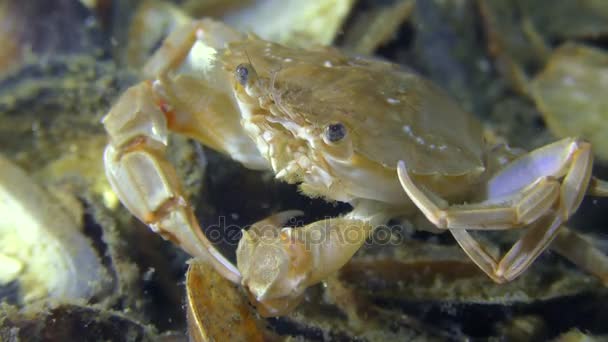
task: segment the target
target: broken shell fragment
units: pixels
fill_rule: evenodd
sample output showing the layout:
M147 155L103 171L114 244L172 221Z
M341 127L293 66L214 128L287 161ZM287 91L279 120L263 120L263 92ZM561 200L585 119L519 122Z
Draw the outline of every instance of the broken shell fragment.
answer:
M339 34L344 23L355 4L355 0L325 0L321 1L277 0L262 0L234 3L229 5L227 1L195 2L186 3L181 7L165 2L150 0L141 3L134 15L128 31L128 42L126 56L128 64L136 68L142 65L167 34L186 24L193 18L211 17L220 18L240 31L251 32L265 39L296 47L306 47L331 44ZM385 34L385 29L373 36Z
M348 50L356 53L368 55L373 54L378 48L396 37L396 32L401 25L410 18L414 9L415 1L409 0L400 0L391 5L381 6L372 10L362 12L355 17L351 29L345 33L343 47Z
M578 136L588 140L593 144L595 152L600 159L608 160L608 110L608 99L605 95L605 91L608 87L608 54L602 50L579 44L568 43L560 47L553 53L547 66L532 82L531 91L536 104L543 115L552 133L559 137Z
M232 25L236 28L243 31L251 30L258 35L265 39L292 46L304 47L331 44L339 32L342 25L356 1L350 0L327 0L323 1L277 0L258 0L238 11L234 11L226 14L223 19L227 24Z
M80 231L80 227L73 217L47 192L20 169L0 154L0 261L0 283L5 284L16 281L20 292L20 302L24 304L48 298L65 300L70 299L89 299L104 287L105 271L96 252L89 241Z
M248 303L245 295L240 291L238 287L223 277L210 266L200 261L194 260L190 264L186 278L188 324L188 328L191 340L196 341L220 341L224 340L237 341L264 341L271 337L269 332L265 331L263 323L254 313L253 309Z

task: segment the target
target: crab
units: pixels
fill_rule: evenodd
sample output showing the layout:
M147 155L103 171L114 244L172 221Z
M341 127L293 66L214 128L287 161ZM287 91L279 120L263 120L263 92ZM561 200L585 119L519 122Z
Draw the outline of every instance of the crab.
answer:
M606 183L591 176L593 154L589 143L575 138L567 138L526 153L502 145L492 146L485 141L481 123L430 81L398 65L370 58L352 57L330 46L307 49L290 48L237 31L210 18L191 22L171 33L143 69L149 79L132 87L123 94L102 121L110 139L104 157L107 176L118 197L130 212L167 240L171 240L193 256L210 263L223 277L242 285L264 316L275 316L287 313L299 303L306 288L325 279L344 265L377 227L391 218L420 217L439 230L448 231L482 271L499 284L520 276L561 231L571 233L564 224L577 209L585 194L608 195ZM204 236L173 167L164 157L170 132L186 135L252 169L273 171L277 179L298 184L302 194L352 204L353 210L344 216L324 219L299 228L284 227L288 219L301 213L297 211L280 212L252 225L238 242L236 267ZM472 237L470 230L528 229L501 259L489 251L493 249ZM608 273L597 271L608 263L589 243L578 244L591 253L571 252L573 260L608 281Z

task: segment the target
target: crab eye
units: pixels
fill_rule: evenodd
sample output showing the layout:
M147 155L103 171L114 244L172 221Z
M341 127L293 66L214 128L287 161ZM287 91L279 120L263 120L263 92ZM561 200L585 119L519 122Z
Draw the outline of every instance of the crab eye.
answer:
M252 69L250 65L246 64L240 64L236 67L235 72L235 77L238 82L243 86L246 86L250 78L250 76Z
M325 131L325 135L326 139L330 142L335 143L341 140L346 136L347 132L346 128L343 124L339 123L335 123L327 126Z

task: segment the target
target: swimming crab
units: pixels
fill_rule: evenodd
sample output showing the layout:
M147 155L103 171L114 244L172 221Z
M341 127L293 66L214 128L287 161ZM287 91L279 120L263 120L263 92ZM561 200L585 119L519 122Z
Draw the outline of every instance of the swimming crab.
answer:
M497 283L512 280L523 272L565 227L563 225L576 210L585 194L607 195L605 183L590 176L593 159L590 143L570 137L523 154L504 146L489 146L484 140L482 125L431 82L397 65L374 59L349 56L332 47L294 49L241 33L219 22L206 19L190 23L171 33L144 68L150 79L127 89L103 120L110 139L104 155L107 177L121 201L133 214L166 239L176 243L193 256L210 262L224 277L243 286L264 315L281 315L292 309L302 297L304 290L342 267L362 245L375 227L394 217L412 217L419 213L439 230L448 230L479 268ZM353 210L344 216L325 219L299 228L283 227L298 211L281 212L250 226L238 244L236 266L227 260L202 233L173 167L164 157L170 132L182 134L197 140L254 170L271 170L279 180L298 184L304 195L351 203ZM468 230L504 230L526 228L526 232L501 259L491 253L485 244L475 240ZM577 258L590 271L606 259L596 258Z

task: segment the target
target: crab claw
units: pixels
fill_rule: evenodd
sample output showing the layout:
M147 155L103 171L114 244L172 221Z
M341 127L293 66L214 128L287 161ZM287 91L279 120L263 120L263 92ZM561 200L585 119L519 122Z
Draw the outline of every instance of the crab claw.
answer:
M368 222L343 218L333 218L316 222L300 228L281 228L271 224L261 225L257 223L254 229L244 231L237 250L237 264L242 276L242 283L254 301L260 304L258 310L263 316L278 316L289 312L299 303L306 288L319 282L342 267L362 245L372 230L372 226Z

